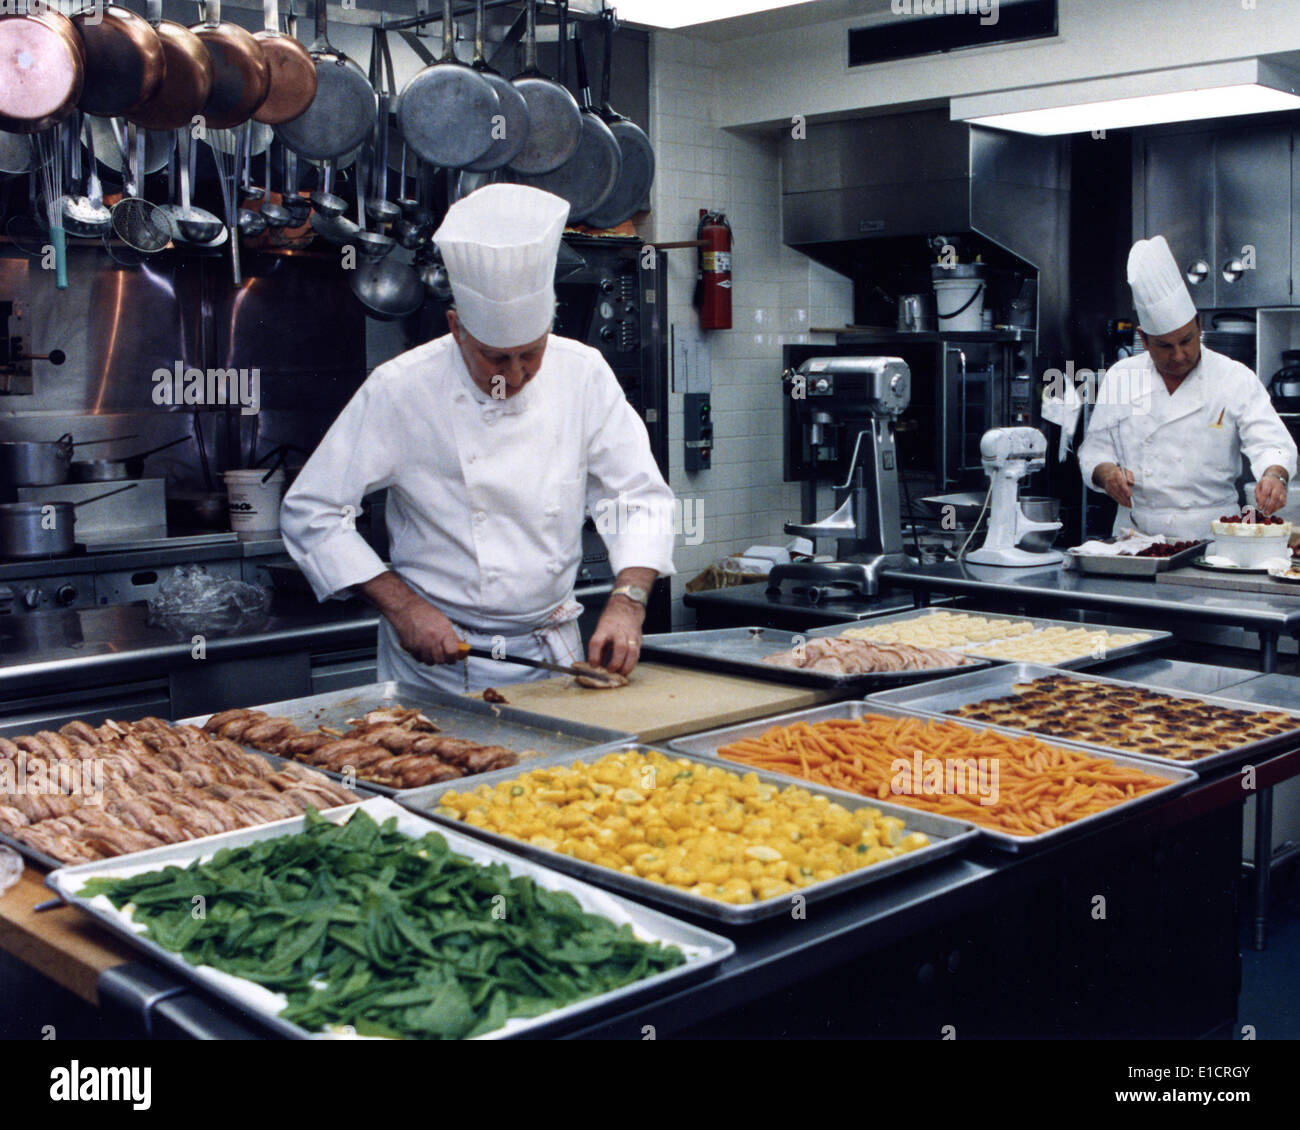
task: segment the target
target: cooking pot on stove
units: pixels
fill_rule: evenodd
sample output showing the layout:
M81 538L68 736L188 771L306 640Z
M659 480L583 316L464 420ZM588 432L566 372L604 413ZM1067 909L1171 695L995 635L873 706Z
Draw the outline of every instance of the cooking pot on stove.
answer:
M136 488L137 484L132 483L82 501L17 502L0 504L0 557L10 559L30 559L71 554L75 548L75 508Z
M1279 411L1292 412L1300 412L1300 350L1292 349L1282 352L1283 367L1276 372L1268 383L1268 390L1273 400L1274 405Z

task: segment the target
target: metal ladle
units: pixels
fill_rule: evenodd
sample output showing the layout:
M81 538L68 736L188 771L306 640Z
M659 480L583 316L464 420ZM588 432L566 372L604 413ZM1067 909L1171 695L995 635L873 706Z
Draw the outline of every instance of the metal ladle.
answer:
M381 233L367 231L365 226L368 209L366 202L366 174L369 170L363 160L359 160L357 164L357 229L351 241L363 257L370 260L379 260L388 254L396 244L393 238Z
M309 194L308 198L312 206L318 214L328 218L341 217L346 210L347 204L343 198L333 193L334 162L324 161L322 167L322 180L320 189Z
M175 131L178 153L181 205L166 205L166 214L171 224L175 238L187 243L199 245L210 245L224 233L224 225L220 219L206 210L193 205L191 199L192 164L195 156L192 135L188 129L183 128Z

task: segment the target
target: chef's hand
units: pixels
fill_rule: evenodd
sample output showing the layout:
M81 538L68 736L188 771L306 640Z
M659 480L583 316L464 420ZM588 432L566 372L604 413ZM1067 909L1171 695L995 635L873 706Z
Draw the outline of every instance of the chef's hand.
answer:
M419 661L428 664L439 664L457 661L460 640L451 621L443 614L392 572L386 572L358 586L362 593L377 606L392 625L403 648Z
M1134 481L1133 473L1113 463L1102 463L1094 472L1094 483L1100 487L1122 507L1132 508L1132 485Z
M624 676L630 675L639 660L645 609L638 603L620 595L611 597L589 642L588 662Z
M1257 509L1265 516L1271 515L1281 509L1287 501L1287 485L1270 469L1256 482L1255 495Z

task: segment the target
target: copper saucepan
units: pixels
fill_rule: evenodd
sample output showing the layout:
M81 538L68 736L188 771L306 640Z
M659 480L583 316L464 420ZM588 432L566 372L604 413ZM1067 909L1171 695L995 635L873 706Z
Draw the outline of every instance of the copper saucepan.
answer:
M163 79L154 94L125 117L133 123L151 130L168 131L190 126L193 118L203 110L211 93L214 71L211 55L201 40L185 26L162 18L162 0L147 0L148 19L161 44L165 63Z
M255 121L272 125L288 122L302 115L313 102L317 89L316 64L306 47L295 38L279 31L278 0L264 0L264 29L252 34L262 47L270 70L269 89L265 100L252 116Z
M247 31L235 24L221 21L219 0L204 0L204 22L191 28L207 48L214 64L214 80L209 98L202 112L207 129L232 129L247 122L266 99L270 80L270 70L261 44Z
M95 5L73 16L73 22L85 48L85 82L77 107L87 114L107 117L123 116L135 110L151 98L162 83L165 65L162 43L148 21L128 9L113 5Z
M36 14L12 14L0 16L0 130L22 134L36 133L64 121L75 108L84 88L85 56L81 38L70 19L48 8Z

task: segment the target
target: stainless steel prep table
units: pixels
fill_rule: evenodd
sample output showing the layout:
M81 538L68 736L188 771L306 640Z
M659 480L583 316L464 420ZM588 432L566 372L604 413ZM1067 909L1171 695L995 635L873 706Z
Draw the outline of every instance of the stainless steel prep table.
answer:
M643 1039L648 1024L658 1037L743 1031L751 1039L825 1035L829 1023L878 1024L870 1035L933 1038L942 1024L953 1024L964 1038L1027 1035L1043 1037L1227 1035L1234 1021L1237 986L1236 846L1240 839L1239 786L1232 776L1196 784L1134 818L1020 857L979 849L873 887L807 907L807 918L742 927L708 926L734 939L738 950L712 977L566 1032L568 1038ZM133 963L102 975L100 998L139 1031L145 1024L155 1037L263 1037L265 1032L200 991L161 984ZM1105 941L1064 924L1100 890L1127 909L1112 919ZM824 1012L804 987L829 981ZM874 987L845 983L848 976L874 977ZM767 1011L784 994L784 1010Z
M1144 623L1176 629L1186 623L1226 625L1255 632L1260 636L1261 669L1268 674L1276 670L1278 638L1284 634L1300 639L1300 594L1271 596L1196 589L1063 571L1060 567L1017 569L949 562L920 568L884 570L882 577L888 584L913 590L923 602L934 592L1006 602L1010 600L1051 606L1056 609L1097 610L1143 617Z
M912 609L915 602L909 594L883 594L874 598L827 599L815 604L805 595L786 589L778 594L768 594L765 582L757 582L722 589L684 594L683 605L695 611L699 628L743 627L753 625L789 631L798 631Z

